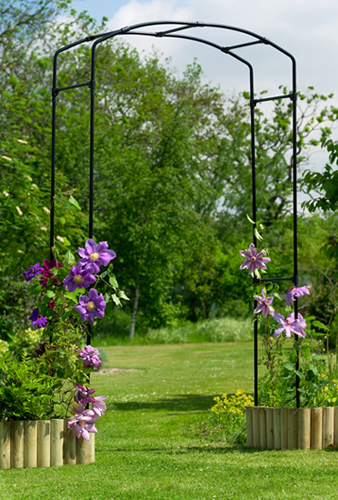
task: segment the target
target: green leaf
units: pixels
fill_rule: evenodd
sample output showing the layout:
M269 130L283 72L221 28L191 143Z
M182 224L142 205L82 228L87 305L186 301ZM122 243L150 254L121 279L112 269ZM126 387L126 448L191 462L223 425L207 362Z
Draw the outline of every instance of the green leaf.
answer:
M263 238L259 233L257 229L258 228L254 228L254 233L257 239L261 241L262 239L263 241Z
M249 216L247 213L246 216L250 223L255 224L256 224Z
M81 208L79 204L75 198L71 195L69 198L69 202L79 210L81 210Z
M52 291L48 291L45 295L49 298L53 298L55 297L55 293Z
M116 294L112 294L111 297L114 303L118 306L122 305L120 300L118 296Z
M78 289L73 292L69 293L70 292L66 292L65 291L64 296L69 299L75 303L78 303L78 300L77 295L79 294L78 290L81 290L82 294L84 291L84 289Z
M326 329L324 330L330 331L330 329L322 323L317 320L316 320L312 322L312 325L322 329Z
M112 287L116 289L118 288L118 283L114 274L111 274L109 278L109 282Z
M120 290L118 293L119 298L125 299L126 300L130 300L127 296L123 290Z
M286 370L291 371L293 371L291 372L295 371L295 365L291 363L287 363L283 364L283 366Z
M66 267L69 267L74 265L76 261L74 255L69 251L68 250L63 259L63 262Z

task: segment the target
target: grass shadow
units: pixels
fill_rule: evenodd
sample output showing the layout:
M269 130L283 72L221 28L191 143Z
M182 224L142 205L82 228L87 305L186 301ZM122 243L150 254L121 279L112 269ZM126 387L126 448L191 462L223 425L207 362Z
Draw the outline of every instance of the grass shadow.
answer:
M159 399L148 402L142 402L132 401L124 403L111 403L108 407L112 407L116 410L121 411L129 411L148 410L163 411L179 413L184 412L192 412L209 410L215 404L214 399L216 396L220 396L219 394L209 395L185 394L187 395L175 395L175 397L166 399Z

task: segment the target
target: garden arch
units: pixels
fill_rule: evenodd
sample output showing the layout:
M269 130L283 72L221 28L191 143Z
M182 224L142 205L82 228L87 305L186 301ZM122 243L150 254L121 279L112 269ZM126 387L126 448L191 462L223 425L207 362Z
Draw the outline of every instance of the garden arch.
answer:
M256 221L256 211L255 144L254 110L257 103L281 99L290 99L293 103L292 131L293 137L292 157L293 183L293 275L285 278L264 278L260 281L291 281L294 285L298 285L297 246L297 111L296 61L293 55L273 42L253 32L237 27L220 24L193 22L165 21L155 21L136 24L105 33L91 35L58 49L54 55L53 72L52 105L52 149L51 172L51 201L50 224L50 259L54 258L52 249L55 243L54 236L54 211L55 177L56 113L57 96L61 92L80 87L90 87L90 142L89 165L89 238L93 237L93 202L94 150L95 129L94 125L95 109L95 63L96 49L99 44L117 36L126 35L132 35L147 36L157 38L175 38L197 42L219 50L225 54L230 56L246 66L249 71L251 146L252 187L252 211L253 221ZM254 86L254 72L252 64L234 51L245 47L258 45L259 44L269 45L287 57L291 61L292 83L292 91L288 94L278 95L255 99ZM80 45L91 42L91 76L89 81L77 83L66 87L57 87L57 65L58 57L61 53ZM248 41L234 45L222 46L208 39L184 34L180 32L204 27L236 32L250 37ZM258 405L258 328L256 320L254 326L254 383L255 405ZM297 375L296 380L296 403L299 408L299 379ZM158 31L149 31L149 28L159 26L169 27ZM298 316L297 299L294 304L296 319ZM257 238L253 230L253 243L257 247ZM87 343L91 343L91 336L90 331L87 336Z

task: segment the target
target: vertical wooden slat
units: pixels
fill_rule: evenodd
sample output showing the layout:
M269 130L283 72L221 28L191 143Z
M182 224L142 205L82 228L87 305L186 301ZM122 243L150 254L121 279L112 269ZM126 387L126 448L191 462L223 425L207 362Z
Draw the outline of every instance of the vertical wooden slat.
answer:
M334 408L332 407L326 407L322 409L323 413L323 431L322 444L323 448L326 448L334 443Z
M51 463L51 426L49 420L39 420L38 423L37 439L38 467L50 467Z
M91 463L95 461L95 435L94 433L90 433L90 440L88 441L84 440L82 437L77 439L77 463L80 464L86 464Z
M281 449L288 449L288 408L281 408Z
M322 449L322 408L312 408L311 411L311 448L314 449Z
M10 422L6 421L7 422L0 422L0 469L11 469L11 433Z
M246 407L246 421L247 441L247 447L253 447L253 431L252 412L252 407Z
M25 421L24 424L24 467L29 468L33 467L37 467L37 421Z
M306 450L310 449L311 437L311 408L300 408L298 411L298 449Z
M274 449L281 449L281 408L273 408L273 416L274 436Z
M51 458L50 463L51 461L51 466L63 466L63 456L64 434L64 419L51 419Z
M73 465L77 464L76 453L76 441L77 439L73 429L68 429L68 423L72 418L68 418L64 420L64 464Z
M267 445L266 434L266 408L264 407L260 407L259 411L260 427L260 446L262 449L266 449Z
M24 468L24 421L12 421L11 424L11 468Z
M274 409L272 408L266 408L266 445L268 449L273 449L274 447Z
M288 411L288 448L289 450L293 450L298 448L298 414L297 409L293 408L289 408Z
M337 447L338 445L338 407L334 407L334 446Z
M252 412L253 432L253 446L255 447L259 447L260 445L260 424L259 413L260 407L252 407Z

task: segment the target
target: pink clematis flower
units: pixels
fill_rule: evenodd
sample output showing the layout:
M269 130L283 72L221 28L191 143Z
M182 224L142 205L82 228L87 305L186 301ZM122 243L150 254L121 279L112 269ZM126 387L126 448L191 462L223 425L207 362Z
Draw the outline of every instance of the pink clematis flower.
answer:
M94 432L92 433L97 433L97 430L94 424L98 420L99 416L93 410L87 409L73 416L72 420L68 422L68 429L73 428L75 433L78 438L82 437L86 440L89 441L90 438L89 433Z
M79 354L79 357L83 359L83 367L88 367L86 366L92 365L95 369L100 363L101 365L102 361L99 357L99 350L89 345L86 346L86 347L80 350L78 350Z
M273 302L273 297L266 297L265 294L263 287L261 290L262 297L254 295L253 297L259 302L259 305L255 308L254 313L258 313L262 311L262 314L265 319L269 313L270 314L273 315L274 311L271 306L272 300Z
M286 302L287 306L291 306L290 305L291 300L295 302L295 298L298 298L304 295L310 295L309 287L308 286L298 287L294 286L289 289L289 290L286 296Z
M241 264L240 269L249 268L248 273L251 274L257 269L260 268L264 270L266 269L265 263L270 262L271 259L267 257L262 256L266 254L264 250L257 254L257 250L254 244L251 243L248 251L240 251L241 255L247 259Z
M282 326L276 329L273 336L276 338L285 330L285 334L287 338L291 338L292 332L304 339L306 335L305 329L307 325L304 319L301 314L298 314L298 318L296 321L294 312L290 313L285 320L284 316L280 315L281 314L274 312L274 318L277 322L281 324Z
M94 397L95 401L96 402L92 403L92 408L95 413L97 413L98 416L104 416L104 412L107 408L106 405L103 400L106 399L106 396L97 396L99 397Z
M95 391L95 389L88 389L85 387L77 383L74 398L75 402L85 407L89 403L94 403L95 399L92 395Z

